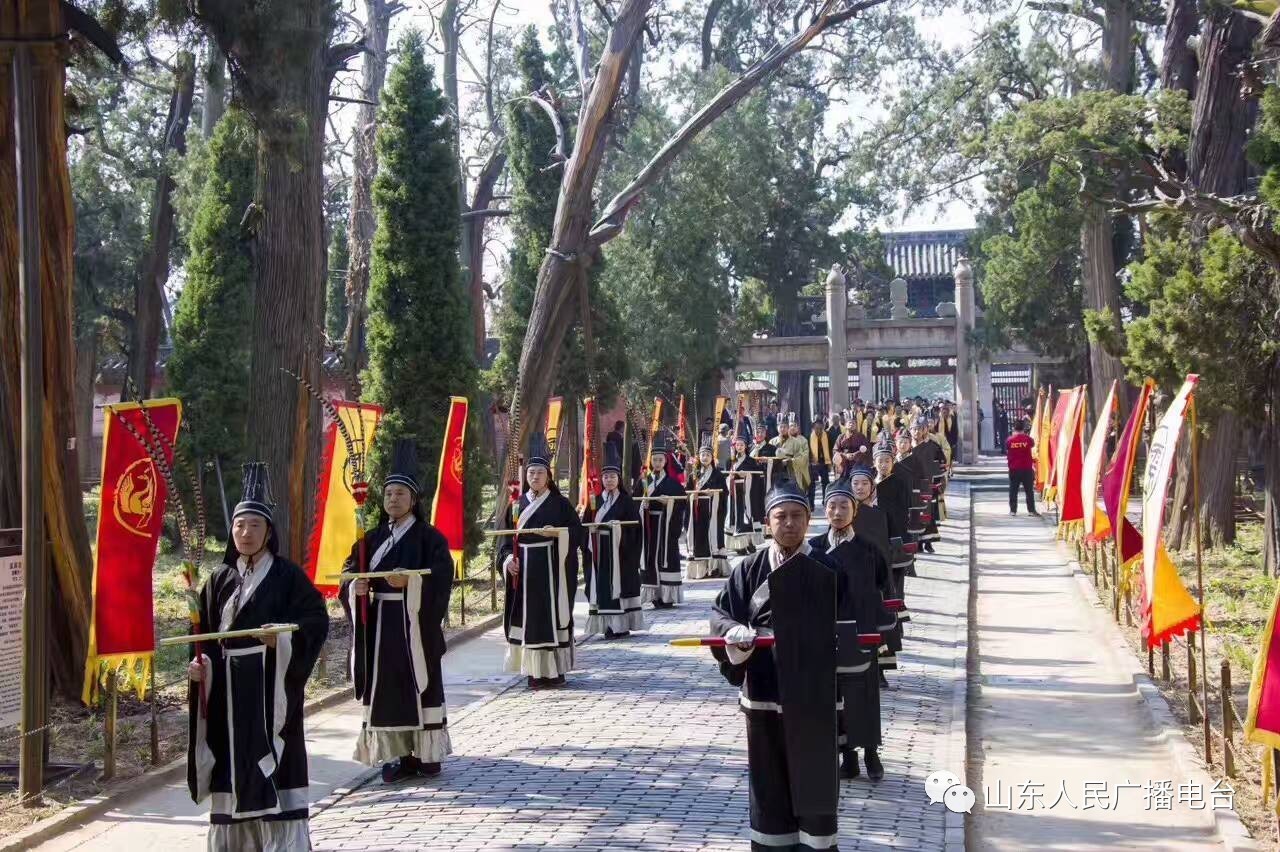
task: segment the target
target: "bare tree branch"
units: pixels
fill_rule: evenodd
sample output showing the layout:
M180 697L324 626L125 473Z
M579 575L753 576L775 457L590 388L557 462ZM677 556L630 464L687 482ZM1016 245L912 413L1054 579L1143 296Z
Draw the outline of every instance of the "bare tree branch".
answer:
M487 208L487 209L467 211L461 214L461 220L466 221L482 218L494 218L511 216L512 212L510 209L494 208Z
M554 98L545 87L541 91L532 93L528 95L512 99L512 103L526 100L532 102L544 111L552 122L556 138L556 144L554 152L557 163L562 163L568 159L565 130L554 102Z
M1091 9L1085 7L1082 2L1043 2L1039 0L1032 0L1026 4L1031 10L1067 15L1079 18L1088 21L1101 28L1105 25L1103 16Z
M762 83L778 71L787 60L802 50L816 37L831 27L848 20L865 10L882 4L888 0L865 0L839 10L837 0L826 0L808 25L788 41L775 47L744 73L723 89L679 128L627 186L611 200L590 230L590 246L597 247L618 235L624 226L628 211L642 193L660 177L677 157L700 133Z
M590 76L591 60L590 47L583 21L581 6L579 0L570 0L571 8L572 26L577 48L575 57L580 86L584 100L590 89Z

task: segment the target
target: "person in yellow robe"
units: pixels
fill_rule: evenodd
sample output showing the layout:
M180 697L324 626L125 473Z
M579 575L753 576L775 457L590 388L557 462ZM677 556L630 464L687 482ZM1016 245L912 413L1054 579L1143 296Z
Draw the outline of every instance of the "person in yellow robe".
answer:
M777 448L776 457L786 460L788 473L803 492L807 492L810 482L809 459L809 442L801 433L795 413L791 412L786 417L786 422L779 435L773 442Z

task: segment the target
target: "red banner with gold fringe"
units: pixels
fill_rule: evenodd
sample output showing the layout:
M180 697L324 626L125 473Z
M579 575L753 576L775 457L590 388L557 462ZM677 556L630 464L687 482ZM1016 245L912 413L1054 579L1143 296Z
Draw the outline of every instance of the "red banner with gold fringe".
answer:
M598 431L596 405L594 397L587 397L584 401L584 433L582 466L580 479L579 510L594 509L601 490L600 472L597 466L597 449Z
M160 465L171 466L183 408L177 398L105 406L101 484L92 583L92 606L83 700L90 704L102 677L123 668L131 686L144 695L154 655L153 572L165 515L168 490Z
M465 533L466 521L464 497L465 467L465 433L469 407L466 397L451 397L431 513L430 521L446 538L454 563L456 579L462 579L462 558L465 547Z

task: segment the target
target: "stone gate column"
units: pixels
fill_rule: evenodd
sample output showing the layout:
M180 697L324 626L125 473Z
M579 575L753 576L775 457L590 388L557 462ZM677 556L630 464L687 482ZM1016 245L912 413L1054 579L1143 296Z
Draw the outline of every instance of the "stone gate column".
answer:
M874 401L876 397L876 391L874 373L874 359L859 359L858 365L859 377L859 397L865 401Z
M838 266L833 266L826 279L826 289L829 395L827 412L812 412L814 417L825 417L832 411L837 411L849 406L848 382L847 329L846 325L848 300L845 275Z
M980 444L980 449L995 450L994 423L994 395L992 379L992 365L988 359L983 358L979 361L977 373L979 405L986 416L981 425Z
M957 406L960 419L960 459L968 465L977 461L978 453L977 382L977 364L968 339L976 324L973 270L967 258L961 256L954 271L956 316L956 372Z

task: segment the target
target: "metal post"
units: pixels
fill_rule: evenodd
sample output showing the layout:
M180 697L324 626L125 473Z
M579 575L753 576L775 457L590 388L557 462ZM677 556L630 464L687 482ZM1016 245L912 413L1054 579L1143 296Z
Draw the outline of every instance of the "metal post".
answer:
M1191 470L1193 493L1193 516L1197 572L1198 598L1201 616L1200 621L1200 658L1202 677L1201 683L1203 715L1204 760L1208 764L1212 764L1212 753L1211 734L1208 707L1209 702L1206 654L1206 629L1204 615L1204 579L1202 553L1202 539L1200 527L1200 493L1198 473L1198 442L1197 412L1195 395L1191 394L1188 400L1190 411Z
M48 583L46 562L43 490L44 477L43 366L40 217L37 187L39 169L31 46L19 45L13 47L13 81L19 253L19 295L22 336L22 355L20 363L21 409L22 550L24 565L23 655L20 727L22 734L19 762L19 796L24 805L38 805L43 782L49 684L47 657Z
M460 558L461 575L460 590L460 624L465 626L466 622L466 605L465 594L467 583L466 569L467 565L467 558L464 552Z
M1220 695L1222 719L1222 744L1224 772L1229 777L1235 777L1235 765L1233 749L1233 738L1234 708L1231 695L1231 674L1228 660L1224 658L1220 665Z
M158 696L156 691L155 674L156 663L153 659L150 671L149 680L150 708L150 762L152 766L159 766L161 762L157 704Z
M1196 694L1197 690L1197 665L1195 651L1195 633L1187 633L1188 692L1188 714L1190 722L1194 724L1202 719Z
M105 701L103 766L102 780L109 780L114 777L116 768L116 747L117 743L116 730L118 703L118 679L117 674L113 672L108 679Z
M496 611L497 607L498 569L497 568L498 550L495 542L493 549L493 557L491 560L490 572L491 588L491 612Z
M1119 577L1119 569L1120 553L1117 549L1111 556L1110 563L1110 570L1112 597L1113 618L1119 624L1120 616ZM1106 551L1104 551L1104 569L1107 555Z
M1154 648L1148 646L1148 671L1150 676L1154 677L1155 672L1154 657Z

